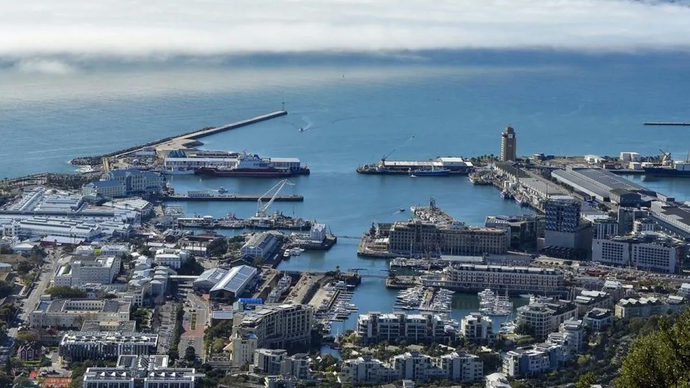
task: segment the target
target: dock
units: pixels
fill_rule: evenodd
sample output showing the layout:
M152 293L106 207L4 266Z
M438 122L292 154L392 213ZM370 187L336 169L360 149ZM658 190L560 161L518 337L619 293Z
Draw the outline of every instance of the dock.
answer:
M187 194L174 194L170 195L165 195L162 199L169 202L192 202L215 201L224 202L222 201L233 202L256 202L265 195L261 194L224 194L204 196L191 196ZM303 202L304 198L302 195L294 194L292 195L277 195L274 199L275 202Z
M643 125L646 126L690 126L690 122L644 122Z

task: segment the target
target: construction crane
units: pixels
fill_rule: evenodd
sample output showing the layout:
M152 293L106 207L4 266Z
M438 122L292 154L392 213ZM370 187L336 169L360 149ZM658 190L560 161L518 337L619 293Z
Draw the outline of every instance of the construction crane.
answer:
M385 163L386 159L393 154L396 150L396 148L394 148L387 154L383 156L382 155L381 162L384 163Z
M671 152L667 152L663 150L659 149L662 153L662 158L661 162L663 166L665 166L670 165L672 161L671 156Z
M286 179L280 181L260 197L258 198L257 203L257 208L256 217L266 217L266 212L269 208L276 198L280 191L285 185L294 186L295 184ZM275 192L272 196L270 200L264 205L262 201L267 196L275 190Z

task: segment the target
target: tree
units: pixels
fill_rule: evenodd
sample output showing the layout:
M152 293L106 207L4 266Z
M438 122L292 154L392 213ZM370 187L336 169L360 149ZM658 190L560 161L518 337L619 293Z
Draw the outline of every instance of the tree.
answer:
M83 298L87 297L87 293L85 291L74 288L63 286L58 286L54 287L50 287L45 293L57 298L63 298L70 299Z
M207 246L207 253L211 256L223 256L227 252L228 248L228 244L226 238L219 238L211 241Z
M185 350L185 352L184 359L189 362L194 362L196 359L196 351L194 347L192 346L188 346Z
M523 323L518 324L515 330L515 333L521 335L533 335L534 331L532 327L527 323L523 322Z
M258 267L264 264L265 260L263 257L258 256L253 259L253 264Z
M6 281L2 280L1 282L0 280L0 298L3 298L10 295L12 293L13 289L13 288L12 284Z
M690 310L686 310L676 321L674 325L670 324L672 317L665 317L659 321L659 331L642 336L634 341L626 357L624 358L619 377L616 381L616 386L628 388L666 388L687 387L690 380Z
M596 375L594 372L590 371L583 375L579 378L576 384L576 388L589 388L594 384L596 383Z

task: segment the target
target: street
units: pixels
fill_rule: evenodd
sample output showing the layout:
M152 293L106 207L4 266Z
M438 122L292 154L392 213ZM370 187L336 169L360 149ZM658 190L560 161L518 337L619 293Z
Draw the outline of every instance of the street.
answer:
M48 255L44 259L44 263L47 259L50 262L44 264L41 268L37 269L39 271L39 277L33 289L26 298L20 301L19 306L20 310L18 316L24 326L28 326L30 312L36 308L41 295L43 295L53 277L61 261L66 260L68 257L62 258L62 251L59 249L54 249L48 248L47 251ZM10 337L16 338L18 327L13 327L7 332Z
M193 346L196 351L196 355L204 362L206 358L203 339L204 335L204 331L210 321L209 316L209 309L206 301L194 294L191 290L181 289L179 293L186 293L187 295L184 306L185 313L183 320L184 333L182 334L178 350L181 358L184 357L185 349L189 346Z

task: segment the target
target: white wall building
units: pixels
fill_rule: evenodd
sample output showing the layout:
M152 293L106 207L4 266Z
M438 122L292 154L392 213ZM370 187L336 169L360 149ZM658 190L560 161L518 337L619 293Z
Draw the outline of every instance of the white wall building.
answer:
M180 267L188 261L189 257L189 252L185 250L177 249L172 249L164 248L156 251L154 259L155 263L169 267L176 270L181 268Z
M29 320L29 324L31 328L41 328L50 327L79 329L84 321L94 320L103 321L126 321L130 320L130 313L131 305L129 302L107 299L76 299L68 300L64 299L46 300L42 298L39 302L35 310L30 313Z
M667 273L675 273L677 269L677 264L682 254L682 244L673 242L654 233L648 233L632 237L619 237L611 239L598 239L593 241L592 248L592 260L607 264L622 266L633 266L642 270L649 270Z
M357 334L364 342L371 343L382 341L395 341L404 340L410 342L419 342L429 340L442 340L446 338L454 337L457 333L447 331L446 327L451 325L451 322L443 318L439 315L429 314L382 313L378 312L370 312L368 313L359 315L357 327Z
M493 322L491 318L480 313L471 313L463 318L461 321L461 333L465 338L478 344L488 344L493 342L495 338L495 335L493 331Z
M538 302L522 306L517 309L517 320L518 324L526 324L533 330L535 338L540 339L545 339L549 334L558 330L560 324L571 318L577 318L577 308L573 303L561 302L548 303Z
M168 356L141 356L128 355L119 357L116 367L90 367L85 371L82 388L195 388L197 379L204 375L197 374L195 368L173 368L169 366Z

